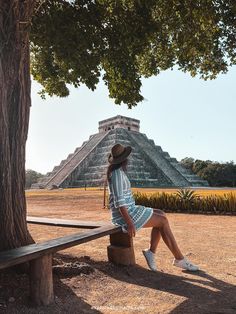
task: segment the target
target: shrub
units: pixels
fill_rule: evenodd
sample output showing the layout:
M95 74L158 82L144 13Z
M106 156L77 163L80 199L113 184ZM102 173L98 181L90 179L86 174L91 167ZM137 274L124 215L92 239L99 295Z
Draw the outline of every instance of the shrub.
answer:
M135 203L138 205L143 205L149 207L162 209L168 212L192 212L196 213L217 214L229 214L236 215L236 196L232 193L228 193L223 195L218 195L200 196L193 191L185 189L185 190L182 189L176 192L178 193L168 194L164 192L159 193L154 193L150 195L143 193L137 192L132 195L134 195Z

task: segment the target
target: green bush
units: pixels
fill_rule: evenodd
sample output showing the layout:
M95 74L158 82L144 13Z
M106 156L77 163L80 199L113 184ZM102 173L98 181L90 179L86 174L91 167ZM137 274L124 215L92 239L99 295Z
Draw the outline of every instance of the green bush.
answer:
M213 214L229 214L236 215L236 196L232 193L228 193L223 195L212 195L203 197L196 194L194 191L181 189L176 193L170 194L163 192L159 193L155 193L148 195L144 193L137 192L133 193L136 205L143 205L148 207L157 208L161 209L167 212L187 212Z

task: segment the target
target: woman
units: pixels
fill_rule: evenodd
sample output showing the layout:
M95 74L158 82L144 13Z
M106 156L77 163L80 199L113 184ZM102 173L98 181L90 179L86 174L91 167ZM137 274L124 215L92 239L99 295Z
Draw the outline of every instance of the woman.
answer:
M124 146L120 144L116 144L112 148L108 158L109 165L107 171L107 175L109 195L109 202L113 224L122 226L122 231L128 233L130 237L134 236L137 231L142 228L152 227L151 235L150 248L142 251L146 259L148 265L151 270L158 271L155 259L156 250L161 237L174 256L173 265L189 271L196 271L200 269L197 266L188 261L183 255L180 250L173 235L166 215L162 210L136 205L132 195L130 182L125 172L129 156L132 150L130 146Z

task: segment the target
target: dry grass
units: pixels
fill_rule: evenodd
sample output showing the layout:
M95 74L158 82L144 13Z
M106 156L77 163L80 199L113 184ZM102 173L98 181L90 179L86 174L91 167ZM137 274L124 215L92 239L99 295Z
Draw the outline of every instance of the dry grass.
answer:
M36 196L42 197L51 196L49 197L57 196L55 197L64 196L77 196L85 193L85 188L72 188L70 189L47 190L28 190L27 189L26 194L28 198L33 197L38 197ZM194 190L197 194L201 196L220 195L229 194L231 193L236 196L236 188L201 188L190 188L190 190ZM139 192L144 193L148 195L155 193L159 193L164 192L170 194L175 193L179 190L178 189L162 188L132 188L133 193L134 192ZM86 189L86 190L89 194L89 192L93 192L93 194L101 195L102 192L103 194L103 187L90 187Z
M191 190L195 191L198 195L202 196L217 195L222 195L230 193L233 193L235 196L236 194L236 187L235 189L225 188L224 189L218 188L205 188L207 189L201 188L189 188L189 190ZM154 189L150 188L134 188L132 189L135 193L136 191L147 194L159 193L164 192L170 194L175 193L180 189L164 189L158 188Z

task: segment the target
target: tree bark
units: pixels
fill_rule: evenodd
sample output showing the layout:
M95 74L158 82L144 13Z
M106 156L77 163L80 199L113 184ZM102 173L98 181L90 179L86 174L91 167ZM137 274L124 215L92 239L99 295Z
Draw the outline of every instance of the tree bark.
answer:
M33 242L27 228L26 218L25 181L25 149L28 131L29 117L31 102L30 58L29 47L29 32L34 4L35 0L0 0L0 251L25 245Z
M52 261L52 255L50 254L37 259L31 261L30 266L30 292L31 300L33 304L38 306L43 305L47 305L51 304L54 300L53 284Z

